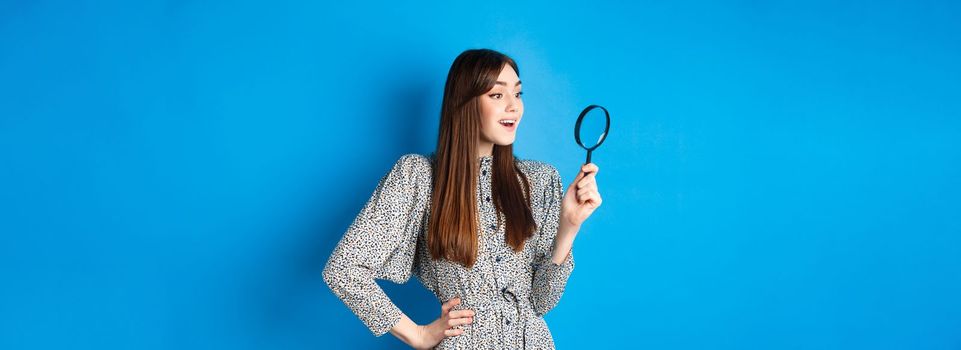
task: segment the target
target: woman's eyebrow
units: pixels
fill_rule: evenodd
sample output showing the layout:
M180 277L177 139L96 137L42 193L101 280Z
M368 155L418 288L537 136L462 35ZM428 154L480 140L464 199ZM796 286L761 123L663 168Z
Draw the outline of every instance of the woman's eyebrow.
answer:
M507 83L502 81L496 81L495 83L496 85L500 85L507 86ZM521 81L520 80L516 82L515 86L521 85Z

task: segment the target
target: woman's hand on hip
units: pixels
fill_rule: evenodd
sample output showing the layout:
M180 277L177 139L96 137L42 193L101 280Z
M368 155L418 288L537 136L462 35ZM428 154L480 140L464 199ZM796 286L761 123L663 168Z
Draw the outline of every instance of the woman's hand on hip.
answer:
M422 342L413 347L423 349L428 349L434 347L447 337L459 336L465 332L461 326L473 323L474 310L454 310L452 309L462 301L456 297L442 304L440 317L431 323L421 327L422 337Z

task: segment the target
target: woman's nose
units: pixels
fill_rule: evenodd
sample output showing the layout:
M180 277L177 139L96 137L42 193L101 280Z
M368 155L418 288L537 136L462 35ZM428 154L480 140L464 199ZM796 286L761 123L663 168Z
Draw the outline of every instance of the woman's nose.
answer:
M515 112L517 111L517 107L520 103L519 98L512 96L508 98L508 104L506 110L509 112Z

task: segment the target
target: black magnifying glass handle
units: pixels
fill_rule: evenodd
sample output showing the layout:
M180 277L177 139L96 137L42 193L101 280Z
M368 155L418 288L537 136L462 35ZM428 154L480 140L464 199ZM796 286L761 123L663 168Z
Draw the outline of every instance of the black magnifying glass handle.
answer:
M586 161L584 165L590 164L591 162L592 149L587 151L587 156ZM586 176L592 173L594 171L588 171L587 173L586 171L584 176Z

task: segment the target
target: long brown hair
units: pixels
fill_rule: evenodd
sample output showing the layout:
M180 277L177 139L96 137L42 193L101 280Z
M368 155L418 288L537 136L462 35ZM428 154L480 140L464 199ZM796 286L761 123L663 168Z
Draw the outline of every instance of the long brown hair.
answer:
M481 127L481 113L479 98L493 87L501 70L508 64L519 75L517 66L513 59L499 52L487 49L466 50L458 56L451 65L444 90L437 147L434 157L433 184L430 219L426 242L433 259L444 258L468 267L473 266L477 256L479 219L477 211L476 191L480 164L476 153ZM521 251L525 241L533 235L536 228L530 205L530 183L515 161L512 145L502 146L494 144L492 155L492 199L498 214L498 224L502 223L501 214L506 220L505 241L516 251Z

